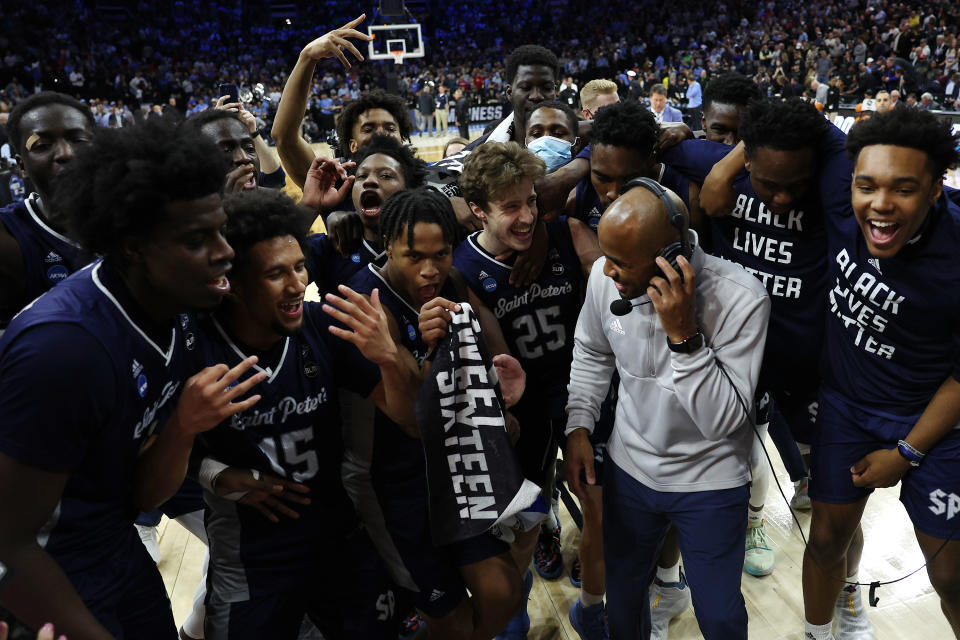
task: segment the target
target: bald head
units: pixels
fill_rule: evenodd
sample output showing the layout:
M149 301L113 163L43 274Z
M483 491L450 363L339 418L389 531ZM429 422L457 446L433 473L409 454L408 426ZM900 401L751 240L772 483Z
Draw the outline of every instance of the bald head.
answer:
M615 281L622 297L633 298L642 295L656 273L655 259L667 245L680 239L681 233L671 222L667 208L657 195L644 187L635 187L618 197L603 214L598 229L600 246L606 257L605 273ZM684 234L688 226L688 212L681 199L669 189L664 190L684 218Z

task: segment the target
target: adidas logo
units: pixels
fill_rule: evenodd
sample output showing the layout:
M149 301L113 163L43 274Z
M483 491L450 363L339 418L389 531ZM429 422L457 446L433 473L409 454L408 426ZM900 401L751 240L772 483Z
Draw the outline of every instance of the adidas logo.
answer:
M132 370L132 377L136 378L143 370L143 367L135 358L132 363L131 372Z
M60 255L53 251L50 251L44 259L44 263L56 263L63 262L63 258Z
M429 597L429 602L434 602L441 598L446 593L438 590L434 588Z
M481 270L478 277L481 279L485 279L489 277L489 273L488 275L485 271Z
M621 335L625 335L625 332L620 322L619 318L615 318L610 325L610 329Z
M879 259L875 258L870 258L869 260L868 258L868 263L872 266L882 275L882 272L880 266Z

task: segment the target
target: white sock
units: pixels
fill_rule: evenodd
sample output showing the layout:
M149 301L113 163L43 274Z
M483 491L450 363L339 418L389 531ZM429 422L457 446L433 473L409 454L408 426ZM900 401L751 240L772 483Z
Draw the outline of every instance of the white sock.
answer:
M668 568L658 567L657 570L657 577L664 583L680 583L680 564L679 560L674 565Z
M597 595L589 593L581 589L579 598L583 607L588 607L597 605L602 603L604 598L604 594Z
M813 625L805 620L804 631L804 640L834 640L834 637L832 633L832 621L822 625Z
M759 527L763 519L763 504L756 506L750 503L748 511L748 526Z

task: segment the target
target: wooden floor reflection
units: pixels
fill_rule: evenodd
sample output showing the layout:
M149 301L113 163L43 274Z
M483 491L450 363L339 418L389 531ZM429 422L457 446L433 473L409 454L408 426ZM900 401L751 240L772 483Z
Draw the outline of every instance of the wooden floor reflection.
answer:
M754 640L802 640L802 610L801 567L803 544L787 507L775 483L771 482L766 511L767 528L777 553L777 566L772 576L756 578L744 573L741 586L749 614L749 639ZM863 523L866 540L860 574L861 582L882 581L898 578L920 567L923 560L907 516L898 500L899 488L876 491L868 503ZM953 637L925 572L921 571L911 577L879 590L879 606L868 610L879 640L946 640ZM203 559L204 546L177 523L163 519L160 543L162 560L159 566L179 625L190 610ZM532 623L529 639L534 640L577 640L578 636L569 625L567 612L578 594L565 573L560 579L549 582L536 577L528 609ZM669 633L670 640L702 638L691 608L672 622ZM566 511L562 510L562 544L567 571L573 559L579 539L579 533ZM777 478L789 499L793 489L777 457L773 455ZM799 518L805 533L809 526L809 514L800 513Z

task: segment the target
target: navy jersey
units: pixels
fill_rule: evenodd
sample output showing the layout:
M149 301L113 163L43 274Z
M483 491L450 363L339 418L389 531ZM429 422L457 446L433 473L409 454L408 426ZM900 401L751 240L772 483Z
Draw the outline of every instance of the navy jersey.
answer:
M352 507L341 485L340 470L343 452L338 386L344 386L366 397L381 380L377 366L365 359L353 345L332 335L328 329L330 322L320 304L305 302L303 328L297 335L285 337L268 353L259 353L235 341L214 316L201 321L200 352L206 365L224 363L231 368L250 355L257 355L260 361L243 378L265 371L269 376L249 393L262 395L258 403L199 437L198 451L231 466L254 469L311 486L311 505L295 505L299 519L281 517L279 523L268 522L258 511L205 492L208 508L206 523L212 550L212 579L218 582L216 590L218 597L287 589L303 580L302 570L313 570L309 558L335 547L346 533L356 528ZM238 565L243 567L243 576L236 575Z
M752 188L748 175L744 173L733 183L737 201L730 215L710 219L714 255L739 263L763 282L769 293L772 305L761 382L764 387L780 390L816 387L823 334L827 281L827 243L824 217L853 215L850 206L850 184L852 169L845 150L845 135L835 127L829 127L826 143L822 145L818 181L798 207L785 214L773 214L761 201ZM729 146L704 140L687 140L664 153L662 160L700 185L715 163L731 151Z
M25 200L0 209L0 222L16 240L23 256L26 287L23 304L30 302L88 263L89 255L77 244L51 228L45 221L40 212L39 196L33 194ZM19 309L6 310L0 309L0 329L4 326Z
M311 281L316 282L321 296L328 292L336 293L338 285L347 283L353 275L360 271L368 264L382 264L385 254L383 250L364 239L358 251L349 257L345 257L339 253L330 237L325 234L314 234L307 239L308 247L306 262Z
M371 471L371 477L376 488L389 489L392 483L396 489L405 481L421 481L425 473L425 464L422 446L419 439L408 436L387 416L377 409L372 432ZM369 296L375 288L379 289L381 304L390 311L398 326L401 338L400 344L412 353L418 364L422 364L427 354L427 348L419 333L419 310L415 309L396 291L391 287L372 263L356 274L347 284L357 292ZM449 277L440 291L439 296L451 300L457 300L458 296ZM355 429L369 429L369 425L351 425Z
M184 380L194 372L189 352L197 347L193 318L182 314L164 328L149 330L117 274L101 261L78 272L28 306L14 318L0 342L0 442L0 451L27 465L69 474L61 499L38 539L69 576L117 564L115 557L125 540L137 538L133 524L138 512L133 499L135 470L140 452L174 412ZM84 585L76 585L83 597Z
M473 233L454 251L454 264L472 290L496 317L513 355L521 362L529 380L537 382L528 386L523 400L546 402L550 418L564 416L575 327L584 294L584 278L581 265L574 247L567 218L562 216L546 224L549 241L547 260L537 279L527 288L519 288L509 284L512 265L500 261L480 246L477 239L480 232Z
M957 260L957 248L960 244L960 206L941 196L919 235L891 259L879 259L871 257L856 219L852 216L830 218L829 300L823 373L825 384L839 391L851 402L869 411L881 411L899 416L919 416L944 380L951 375L960 382L960 264Z

